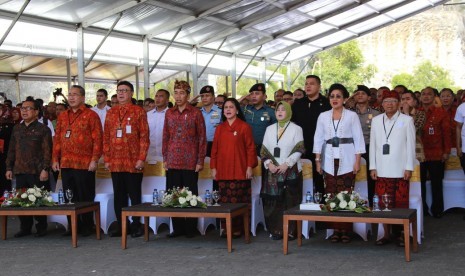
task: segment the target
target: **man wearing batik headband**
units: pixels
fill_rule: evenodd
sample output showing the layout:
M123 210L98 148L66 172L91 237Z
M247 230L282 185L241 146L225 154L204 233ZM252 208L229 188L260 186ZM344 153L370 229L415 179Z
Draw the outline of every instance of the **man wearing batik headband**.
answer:
M203 87L200 91L201 100L203 105L201 109L202 114L205 122L207 142L207 147L206 156L210 157L211 153L211 149L215 132L217 126L221 121L221 109L213 103L215 100L214 89L212 86L208 85Z
M176 80L174 87L174 92L175 106L166 112L163 133L163 143L162 149L164 162L164 166L166 170L166 183L167 189L172 189L181 186L186 187L195 194L198 194L198 188L197 184L199 171L203 169L204 160L206 153L206 133L204 120L201 111L189 104L189 98L191 90L189 84L185 81L180 81ZM187 218L173 218L173 232L168 235L169 239L182 235L186 235L186 237L193 237L196 232L197 219Z
M262 144L264 135L267 127L277 122L276 119L274 110L272 108L265 104L266 96L266 91L264 83L257 83L250 88L249 93L251 100L251 105L245 106L243 111L247 122L252 128L253 135L256 148L257 155L260 155L260 151Z
M412 117L403 114L399 112L399 94L395 91L384 91L382 103L385 113L373 118L371 126L370 141L370 165L371 177L376 181L375 192L380 198L384 195L388 195L392 204L388 205L394 208L409 208L409 181L414 170L415 150L415 127ZM383 245L389 242L389 238L390 232L387 225L384 225L384 230L385 236L381 239L377 241L376 245ZM403 245L402 236L399 236L399 245Z
M360 120L361 125L366 147L366 153L362 154L362 156L366 161L367 176L368 186L368 197L371 207L374 193L374 188L375 182L371 177L369 171L369 166L370 162L369 155L370 133L372 119L381 113L377 110L369 106L370 96L371 98L371 92L369 88L363 85L358 85L356 90L354 92L355 105L352 110L356 112Z

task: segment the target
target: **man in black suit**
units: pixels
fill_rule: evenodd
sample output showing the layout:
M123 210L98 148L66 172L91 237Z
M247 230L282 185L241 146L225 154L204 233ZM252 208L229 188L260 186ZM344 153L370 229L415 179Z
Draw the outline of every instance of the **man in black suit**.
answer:
M320 95L321 81L319 77L315 75L309 75L306 77L305 88L306 97L300 99L296 99L292 107L292 111L293 115L291 120L302 128L306 152L302 157L312 161L313 175L314 191L324 194L324 184L322 175L316 171L315 160L315 156L313 153L313 144L317 121L320 114L331 109L328 99L321 94Z

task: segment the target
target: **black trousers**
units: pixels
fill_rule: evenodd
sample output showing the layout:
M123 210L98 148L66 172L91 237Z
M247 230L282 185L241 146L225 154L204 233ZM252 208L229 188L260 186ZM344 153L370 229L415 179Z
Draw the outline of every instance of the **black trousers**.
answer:
M426 161L421 163L420 164L420 168L421 184L423 205L423 209L425 214L427 213L428 209L426 202L426 186L427 174L429 173L430 178L431 182L432 194L432 204L431 209L433 216L440 215L444 211L443 194L443 187L444 165L443 161Z
M311 160L312 164L312 168L314 189L313 194L315 194L315 192L318 192L323 195L325 194L324 182L323 175L316 171L315 155L313 154L309 154L308 157ZM320 200L323 200L323 196L322 199Z
M460 160L461 166L465 174L465 153L462 152L462 157L461 155Z
M193 170L168 169L166 173L166 183L167 189L170 189L178 187L188 187L190 191L194 194L198 195L198 173ZM177 234L193 234L196 232L197 220L196 218L172 218L173 227L173 231Z
M61 172L63 188L64 195L67 202L70 201L66 197L66 190L71 189L73 192L73 196L72 201L77 202L93 202L95 197L95 173L87 170L65 168L61 168ZM92 212L87 214L79 215L78 220L78 227L81 231L85 229L86 230L92 230L94 223L93 216ZM70 218L68 216L68 224L71 225Z
M211 151L213 143L212 141L207 141L207 145L206 154L207 157L211 157Z
M40 187L44 186L44 189L49 190L49 181L40 181L39 175L35 174L16 174L16 187L18 191L24 188L31 188L35 186ZM25 232L31 232L33 224L33 216L23 216L19 216L20 224L20 229ZM47 216L34 216L34 218L36 221L36 227L37 231L44 231L48 228L47 220Z
M364 154L362 154L362 156L366 161L366 166L368 193L368 199L370 206L373 206L373 199L375 188L375 182L372 178L370 172L369 165L370 167L369 152L369 145L370 144L366 145L366 153Z
M120 226L122 225L121 220L122 208L128 207L128 199L132 200L131 201L131 205L136 205L141 204L142 200L142 194L141 187L143 175L142 173L118 172L112 172L111 175L113 184L114 196L114 208L117 219ZM132 216L132 227L140 227L140 217L136 217Z

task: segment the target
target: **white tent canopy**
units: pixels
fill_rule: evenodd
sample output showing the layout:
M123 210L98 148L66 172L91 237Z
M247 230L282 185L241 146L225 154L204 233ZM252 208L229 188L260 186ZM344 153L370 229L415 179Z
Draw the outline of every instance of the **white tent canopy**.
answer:
M77 78L81 84L85 80L116 81L122 79L141 81L147 89L150 85L181 71L191 72L195 92L197 79L202 74L227 75L236 80L242 72L244 77L267 81L272 72L265 70L265 63L284 64L304 58L323 50L360 36L447 2L437 0L280 0L82 0L0 0L0 77L23 78L39 78L44 76L58 79ZM284 81L284 75L274 73L271 81ZM246 66L253 59L260 62L260 66ZM235 86L233 81L233 96L235 91Z

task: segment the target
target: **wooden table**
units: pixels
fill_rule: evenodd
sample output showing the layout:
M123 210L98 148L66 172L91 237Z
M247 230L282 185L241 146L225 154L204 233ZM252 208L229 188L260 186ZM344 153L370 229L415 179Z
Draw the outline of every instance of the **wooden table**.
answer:
M405 250L405 258L408 263L410 260L410 224L412 224L413 234L413 251L418 252L417 231L417 222L416 209L393 209L389 212L382 211L370 213L340 212L328 212L300 210L298 206L284 212L283 219L283 252L286 256L288 252L288 229L289 221L297 221L297 239L298 247L302 245L301 226L302 220L331 222L346 222L373 223L396 224L403 225L404 230Z
M208 206L206 209L202 208L167 208L159 206L152 206L151 203L146 203L128 207L122 209L122 249L127 249L127 217L129 216L144 217L144 240L149 241L149 216L160 217L174 217L191 218L208 217L226 219L226 228L228 252L232 252L232 218L242 216L244 224L245 240L246 244L250 242L249 219L248 203L239 203L235 204L229 203L224 203L219 206Z
M35 207L0 207L0 217L2 220L2 239L6 241L7 233L7 217L15 215L20 216L66 215L71 217L71 222L72 244L75 249L77 246L77 216L85 213L94 212L96 225L96 235L98 240L100 240L100 202L77 202L70 205L66 204L63 205Z

